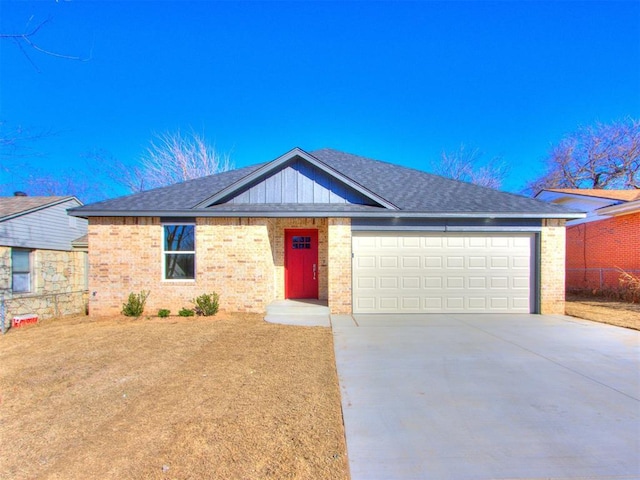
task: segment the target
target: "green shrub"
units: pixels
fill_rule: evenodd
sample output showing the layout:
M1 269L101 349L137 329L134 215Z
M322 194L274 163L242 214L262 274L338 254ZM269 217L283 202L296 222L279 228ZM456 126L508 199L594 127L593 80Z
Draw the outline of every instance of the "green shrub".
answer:
M194 316L195 312L191 309L186 308L182 308L178 313L179 316L184 317L189 317Z
M219 307L219 296L217 293L213 292L214 293L201 295L192 301L195 305L195 311L198 315L209 316L215 315L218 311Z
M160 309L158 312L158 317L165 318L169 316L170 314L170 310L166 309Z
M151 291L142 291L138 294L130 293L127 302L123 304L123 308L122 311L123 315L133 317L140 317L144 310L144 306L149 295Z

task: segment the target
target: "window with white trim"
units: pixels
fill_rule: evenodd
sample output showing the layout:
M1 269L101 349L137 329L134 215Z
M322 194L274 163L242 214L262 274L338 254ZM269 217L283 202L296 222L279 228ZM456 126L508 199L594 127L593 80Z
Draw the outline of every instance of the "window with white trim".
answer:
M26 249L12 248L11 255L12 277L12 291L18 293L24 293L31 292L31 251Z
M163 278L167 280L195 280L195 225L189 224L164 224L163 229Z

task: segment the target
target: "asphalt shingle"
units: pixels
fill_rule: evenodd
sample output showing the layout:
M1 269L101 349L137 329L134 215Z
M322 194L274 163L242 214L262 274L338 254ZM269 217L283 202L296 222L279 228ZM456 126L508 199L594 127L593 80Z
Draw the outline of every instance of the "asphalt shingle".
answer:
M541 214L560 215L573 212L563 207L534 199L445 178L418 170L331 149L322 149L309 153L315 158L375 194L393 204L402 212L413 213L453 215L470 214ZM238 182L266 164L259 164L131 195L88 205L74 210L75 215L93 215L118 213L131 215L185 213L192 211L194 215L202 215L204 211L217 215L227 212L236 214L244 212L248 214L269 211L270 207L275 212L300 212L307 211L320 212L324 209L329 213L370 212L374 216L384 210L370 207L363 209L353 205L347 208L343 206L337 210L335 205L262 205L258 207L254 205L224 204L211 207L205 210L195 207L222 190Z

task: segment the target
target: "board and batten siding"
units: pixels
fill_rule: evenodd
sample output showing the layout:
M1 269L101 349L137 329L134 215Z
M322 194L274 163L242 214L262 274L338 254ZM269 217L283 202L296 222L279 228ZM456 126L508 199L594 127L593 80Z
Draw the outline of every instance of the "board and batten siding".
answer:
M293 162L285 168L251 186L246 190L228 201L228 203L239 204L268 204L291 203L324 204L360 204L369 205L373 203L363 195L318 168L303 161L299 160Z
M68 251L72 250L71 242L87 233L88 220L82 218L72 217L67 214L68 209L80 206L80 203L73 199L61 203L43 207L39 210L10 218L4 221L0 221L0 245L25 248Z

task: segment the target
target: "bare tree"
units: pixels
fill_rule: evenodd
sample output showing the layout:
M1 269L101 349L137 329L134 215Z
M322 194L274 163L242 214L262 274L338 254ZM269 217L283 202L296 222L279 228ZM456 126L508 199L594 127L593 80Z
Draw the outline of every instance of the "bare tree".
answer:
M141 170L145 180L145 188L152 188L164 186L229 170L232 166L228 155L218 153L214 147L208 144L202 136L194 132L184 135L179 132L173 133L167 133L156 136L141 161Z
M453 179L467 182L486 187L495 189L499 188L509 172L508 166L504 163L500 157L493 157L487 161L483 161L483 153L477 148L469 148L462 144L457 151L449 152L442 152L440 162L433 165L433 170L436 174Z
M594 126L584 127L562 139L559 144L552 147L546 159L547 169L544 175L530 183L527 189L534 194L545 188L623 189L640 189L640 121L628 118L609 124L598 123Z

